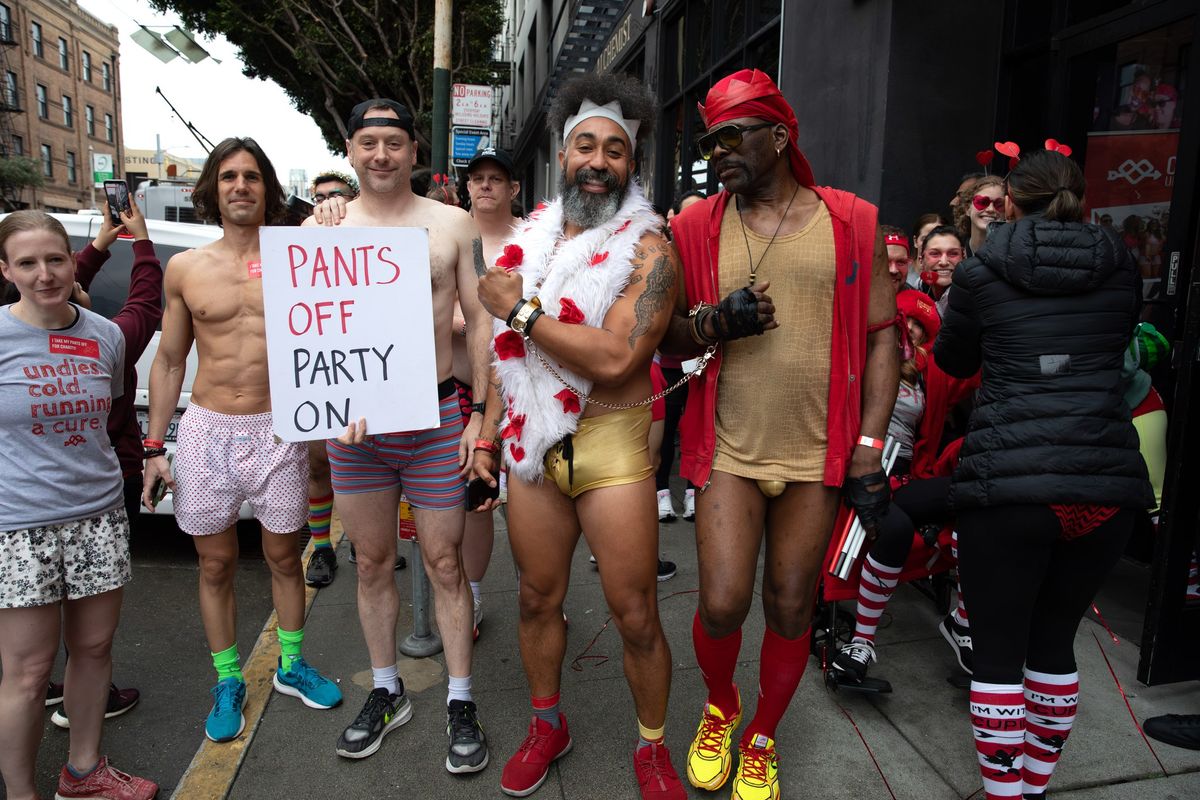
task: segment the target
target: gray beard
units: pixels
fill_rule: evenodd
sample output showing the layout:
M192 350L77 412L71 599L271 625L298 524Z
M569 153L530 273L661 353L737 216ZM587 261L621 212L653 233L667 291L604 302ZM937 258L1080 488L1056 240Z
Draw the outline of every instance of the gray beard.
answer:
M628 184L614 188L606 194L596 194L583 191L577 183L567 184L565 171L560 174L559 187L563 205L563 214L565 221L586 229L598 227L613 218L620 209L628 190ZM576 176L577 182L583 170L578 170Z

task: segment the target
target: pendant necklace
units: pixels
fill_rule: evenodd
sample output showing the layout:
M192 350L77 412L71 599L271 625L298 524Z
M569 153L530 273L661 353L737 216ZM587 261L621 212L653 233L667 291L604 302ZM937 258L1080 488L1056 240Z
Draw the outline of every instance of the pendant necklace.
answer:
M756 281L758 268L762 265L768 250L780 231L800 186L798 182L778 224L776 229L759 259L757 264L754 262L746 229L743 218L739 199L737 206L738 214L747 250L748 262L750 266L749 281L748 286L754 285Z

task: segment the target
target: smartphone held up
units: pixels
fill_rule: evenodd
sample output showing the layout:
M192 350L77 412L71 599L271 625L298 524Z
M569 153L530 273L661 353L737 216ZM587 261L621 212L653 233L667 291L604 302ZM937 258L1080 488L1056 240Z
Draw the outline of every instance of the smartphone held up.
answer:
M107 201L110 220L114 227L123 224L121 213L131 213L128 185L122 180L105 180L104 189Z

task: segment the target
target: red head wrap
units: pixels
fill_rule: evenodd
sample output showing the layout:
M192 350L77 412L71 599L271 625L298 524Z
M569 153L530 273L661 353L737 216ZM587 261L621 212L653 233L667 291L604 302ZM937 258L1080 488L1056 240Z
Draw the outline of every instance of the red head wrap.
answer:
M927 337L926 346L930 348L940 329L940 315L933 300L922 292L912 289L906 289L899 292L896 296L896 302L898 310L904 317L915 319L924 329Z
M762 71L743 69L722 79L709 90L705 105L697 104L702 118L708 128L733 119L751 117L774 123L781 123L787 126L789 133L788 154L793 175L800 184L809 187L816 184L810 164L798 147L798 122L794 112L772 79Z

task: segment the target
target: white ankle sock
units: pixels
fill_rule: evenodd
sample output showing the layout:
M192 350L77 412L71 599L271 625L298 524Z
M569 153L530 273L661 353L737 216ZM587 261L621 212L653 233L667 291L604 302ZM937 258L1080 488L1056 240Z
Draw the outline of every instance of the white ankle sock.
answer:
M448 676L448 688L447 705L451 700L469 701L473 700L471 692L471 675L463 677Z
M480 600L480 581L469 581L469 584L474 601L477 602Z
M392 666L381 668L371 667L374 688L386 688L391 694L403 694L402 684L399 678L398 673L397 664L390 665Z

